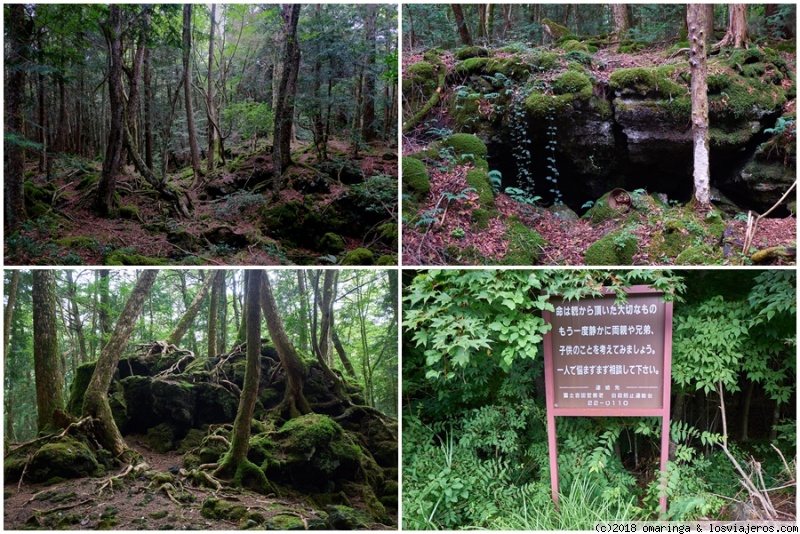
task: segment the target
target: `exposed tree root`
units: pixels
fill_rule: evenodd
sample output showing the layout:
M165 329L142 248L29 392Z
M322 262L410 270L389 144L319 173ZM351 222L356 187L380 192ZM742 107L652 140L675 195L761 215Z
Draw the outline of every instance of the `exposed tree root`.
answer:
M190 470L180 469L179 473L186 478L197 485L210 488L211 488L215 494L223 489L222 483L220 481L204 470L201 470L203 466L199 468ZM218 464L203 464L206 466L212 466L216 468Z
M123 471L117 475L110 476L99 484L98 493L100 496L107 489L113 494L115 486L119 485L119 486L124 487L124 479L128 477L131 474L137 476L151 468L145 461L137 464L130 463Z

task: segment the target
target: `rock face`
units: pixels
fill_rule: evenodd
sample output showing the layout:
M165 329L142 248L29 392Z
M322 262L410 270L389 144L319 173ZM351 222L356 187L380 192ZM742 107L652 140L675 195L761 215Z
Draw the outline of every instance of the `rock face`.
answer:
M555 52L536 50L517 51L511 58L506 50L494 57L475 57L470 54L454 55L467 58L456 62L448 81L461 84L446 103L454 131L475 133L487 143L491 168L502 172L504 186L518 187L518 177L523 168L537 177L537 192L546 202L553 200L546 177L556 167L558 186L566 203L574 209L616 187L633 190L642 188L667 195L671 199L688 200L692 189L692 155L690 76L688 62L682 58L663 59L665 64L653 67L615 68L616 60L607 54L598 60L584 51L567 50L566 42ZM788 99L793 99L795 90L785 58L771 49L725 50L709 60L709 101L712 184L744 209L752 208L762 212L772 206L795 178L794 148L786 158L763 153ZM422 71L411 66L408 72Z

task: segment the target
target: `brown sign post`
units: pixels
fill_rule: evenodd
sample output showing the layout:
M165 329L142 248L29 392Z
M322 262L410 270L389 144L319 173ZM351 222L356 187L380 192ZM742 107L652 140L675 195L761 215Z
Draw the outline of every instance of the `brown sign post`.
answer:
M555 416L658 416L662 418L661 445L661 471L665 474L668 455L669 434L673 302L662 301L663 293L646 286L626 287L627 301L621 305L615 305L615 295L608 291L601 297L568 301L558 296L551 296L550 303L555 307L555 312L543 311L543 319L553 326L544 339L546 392L551 482L553 501L558 502L558 472ZM660 497L661 510L666 514L666 493Z

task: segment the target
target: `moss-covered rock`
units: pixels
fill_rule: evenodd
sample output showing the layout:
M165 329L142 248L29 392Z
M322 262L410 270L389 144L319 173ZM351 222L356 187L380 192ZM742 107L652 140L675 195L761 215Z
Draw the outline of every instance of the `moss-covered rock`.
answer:
M721 259L721 251L705 245L691 246L683 250L675 259L675 265L711 265L718 264Z
M345 242L341 236L332 232L328 232L322 236L319 245L319 250L333 254L337 254L345 250Z
M347 252L347 253L342 261L342 265L373 265L375 262L374 255L372 251L366 248L358 248Z
M97 240L93 238L82 236L73 236L61 238L55 241L56 244L66 249L74 250L83 248L86 249L95 250L99 248L99 244Z
M485 159L488 153L488 150L485 143L475 135L469 134L453 134L441 141L441 146L453 148L454 153L458 156L471 155L475 159Z
M402 176L403 192L411 196L413 200L420 201L430 192L430 178L427 170L422 162L418 159L410 157L402 157Z
M140 254L132 253L126 253L122 249L111 252L105 259L104 264L108 266L150 266L169 265L169 260L162 258L151 258Z
M552 88L554 93L558 95L570 94L574 94L578 93L585 97L591 97L592 89L592 83L586 75L572 70L567 70L553 81Z
M482 169L472 169L466 173L466 181L469 186L475 189L479 196L478 201L481 207L490 209L494 207L494 193L487 172Z
M459 49L455 53L455 57L459 60L463 60L471 58L484 57L488 57L489 53L487 49L482 47L476 46L470 46Z
M305 525L302 519L298 515L278 514L266 521L265 528L269 530L291 531L292 530L305 530Z
M326 509L328 516L327 521L328 525L331 530L359 530L368 529L372 523L371 517L365 513L347 506L339 505L329 505Z
M570 39L560 43L560 48L568 52L579 51L585 53L589 51L588 46L580 41L572 39Z
M119 217L127 219L139 219L139 211L137 206L133 205L124 205L119 208Z
M556 41L566 36L571 35L571 33L567 27L553 21L547 18L543 18L540 23L542 26L547 28L547 32L552 39Z
M97 475L103 471L91 449L83 442L69 436L65 436L59 439L50 442L42 446L34 453L27 470L27 477L33 482L43 482L56 477L67 479Z
M502 265L510 265L525 266L536 265L541 255L546 242L538 232L526 226L521 222L512 218L507 225L505 237L509 240L508 250L501 262Z
M585 263L590 266L601 265L632 265L633 261L633 255L638 251L638 238L627 229L623 229L606 235L591 245L587 250L585 254Z
M376 261L374 265L381 266L397 266L398 264L397 257L393 255L387 255L389 254L380 256Z

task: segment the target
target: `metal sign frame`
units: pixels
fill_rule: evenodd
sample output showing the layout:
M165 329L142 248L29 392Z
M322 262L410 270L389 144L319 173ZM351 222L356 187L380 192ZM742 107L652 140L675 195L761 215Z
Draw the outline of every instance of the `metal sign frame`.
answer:
M592 407L579 408L575 407L557 407L556 397L553 328L544 335L545 374L547 414L551 485L553 501L557 504L559 487L556 430L555 416L582 417L595 417L606 416L627 417L656 416L662 418L660 466L662 480L666 481L667 464L669 448L669 432L670 410L672 343L672 326L673 302L661 302L664 308L664 322L663 365L661 374L662 386L661 390L662 398L660 408ZM663 296L665 292L656 290L644 285L637 285L624 289L629 296L646 295L654 295ZM613 307L614 292L604 288L602 297L590 297L569 302L571 305L593 301L610 301ZM553 313L545 310L542 316L546 323L553 325ZM666 490L660 497L661 512L666 513ZM561 295L551 295L553 299Z

